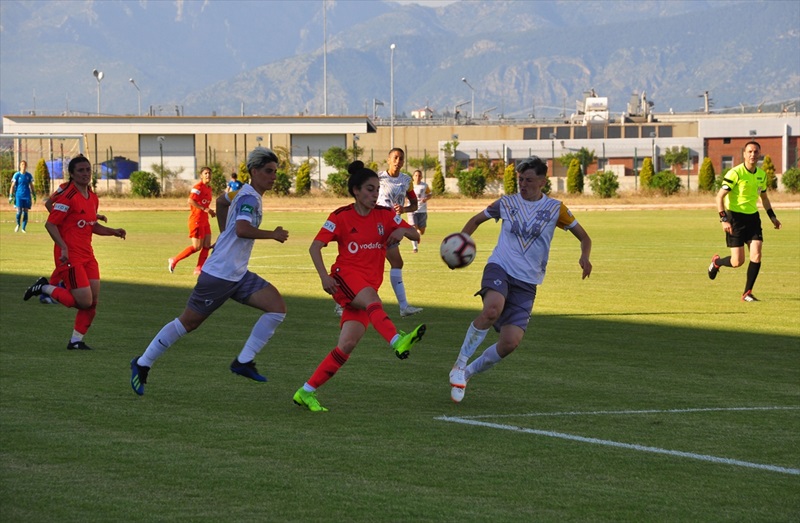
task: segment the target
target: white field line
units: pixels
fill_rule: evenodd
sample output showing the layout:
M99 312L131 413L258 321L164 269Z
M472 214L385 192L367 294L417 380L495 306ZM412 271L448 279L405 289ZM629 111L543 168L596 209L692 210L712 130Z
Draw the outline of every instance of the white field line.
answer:
M606 410L596 411L580 411L546 412L518 414L490 415L460 416L464 419L472 419L489 418L493 419L515 417L548 417L571 416L602 415L627 415L689 413L700 412L754 411L793 410L800 410L800 406L767 406L763 407L696 408L676 409L629 410L622 410L610 411Z
M686 458L720 464L724 464L794 475L800 475L800 469L784 467L774 465L762 464L727 458L641 445L624 443L563 433L533 429L511 425L492 423L480 421L474 418L501 417L511 417L515 415L502 415L494 416L482 415L484 416L460 417L442 416L433 418L440 421L512 431L586 443L596 444L618 448ZM601 411L585 412L533 413L517 415L515 417L593 415L604 415L701 412L731 411L778 410L798 410L800 407L742 407L740 408L709 408L689 409Z

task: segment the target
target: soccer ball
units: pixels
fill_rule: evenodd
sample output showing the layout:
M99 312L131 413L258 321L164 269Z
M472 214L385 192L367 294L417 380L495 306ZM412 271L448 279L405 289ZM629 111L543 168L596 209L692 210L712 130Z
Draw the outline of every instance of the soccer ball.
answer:
M476 254L476 247L475 243L469 235L460 232L447 235L443 240L440 247L440 254L443 260L450 269L462 268L471 264L475 258Z

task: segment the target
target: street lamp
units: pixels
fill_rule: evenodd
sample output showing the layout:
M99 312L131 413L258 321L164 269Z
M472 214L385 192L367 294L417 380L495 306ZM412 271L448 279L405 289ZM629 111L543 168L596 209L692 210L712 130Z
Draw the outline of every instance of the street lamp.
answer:
M474 120L474 114L475 116L474 109L475 109L474 104L474 89L470 84L465 77L462 77L462 82L463 82L468 86L471 91L471 119Z
M97 83L97 115L100 115L101 103L101 87L100 83L104 77L104 73L95 69L93 71L93 75L96 79Z
M164 177L163 154L163 144L165 140L165 136L158 136L157 141L159 142L160 158L160 165L161 187L162 196L165 190L164 183Z
M394 51L396 46L393 42L390 46L391 53L390 58L390 119L391 139L390 137L391 148L394 148L394 64L393 66L394 58Z
M130 78L129 81L136 89L137 90L138 110L138 116L141 116L141 94L139 86L138 86L133 78Z
M552 171L551 176L555 176L555 165L554 146L554 142L556 138L556 134L551 132L549 136L551 140L551 153Z
M376 111L377 113L377 106L384 106L384 103L376 98L373 98L373 120L376 120L377 116Z

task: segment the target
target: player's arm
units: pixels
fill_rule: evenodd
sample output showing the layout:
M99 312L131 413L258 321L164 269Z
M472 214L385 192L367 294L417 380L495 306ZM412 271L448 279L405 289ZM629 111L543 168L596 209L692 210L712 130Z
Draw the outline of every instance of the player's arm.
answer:
M766 191L762 191L761 194L761 198L762 204L765 210L775 229L781 229L782 225L779 219L778 220L772 207Z
M324 291L329 294L333 294L336 292L338 284L335 279L330 276L324 262L321 250L325 245L322 241L315 239L309 247L309 253L315 268L317 271Z
M583 227L578 223L568 230L580 241L581 255L579 260L579 264L582 269L582 279L589 277L592 271L592 265L590 261L590 256L592 245L591 239Z
M194 207L202 212L207 213L212 217L216 215L214 211L210 207L206 207L201 204L195 200L190 196L188 199L190 206Z
M490 216L487 215L485 211L481 211L469 219L462 229L461 232L471 236L477 229L481 224L489 220Z
M45 227L50 236L53 240L56 245L60 247L61 253L59 260L60 262L65 263L69 261L68 248L61 235L56 224L46 221L45 223Z
M720 219L723 230L727 233L732 233L732 227L728 219L728 216L726 212L724 200L726 195L730 192L729 188L723 185L723 186L718 192L716 196L716 205L717 209Z
M253 226L247 219L236 219L235 230L237 237L249 239L271 239L283 243L288 239L289 233L280 226L273 230L263 230Z
M101 236L113 236L118 237L124 239L126 238L126 230L121 228L111 228L101 224L95 223L92 229L93 234Z
M405 195L409 202L409 206L403 207L401 212L409 212L407 213L415 212L418 208L418 200L415 192L411 186Z
M37 197L33 181L29 182L29 187L33 203L37 203Z
M221 194L216 201L216 206L217 212L216 216L220 233L221 233L225 230L227 223L227 217L229 209L231 202L230 195L236 193L226 193Z
M14 194L16 189L17 179L15 175L12 179L12 181L8 198L9 198L9 203L13 203L14 201Z

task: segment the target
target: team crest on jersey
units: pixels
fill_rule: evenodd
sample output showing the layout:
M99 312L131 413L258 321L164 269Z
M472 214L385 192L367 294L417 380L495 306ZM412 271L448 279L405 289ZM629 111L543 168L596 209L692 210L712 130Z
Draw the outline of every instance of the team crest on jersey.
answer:
M384 228L382 223L378 223L380 224L377 224L378 233L381 238L384 234Z
M240 212L249 214L253 214L254 210L253 206L248 204L243 204L240 209Z
M335 232L336 226L332 221L328 220L326 220L322 227L332 233Z

